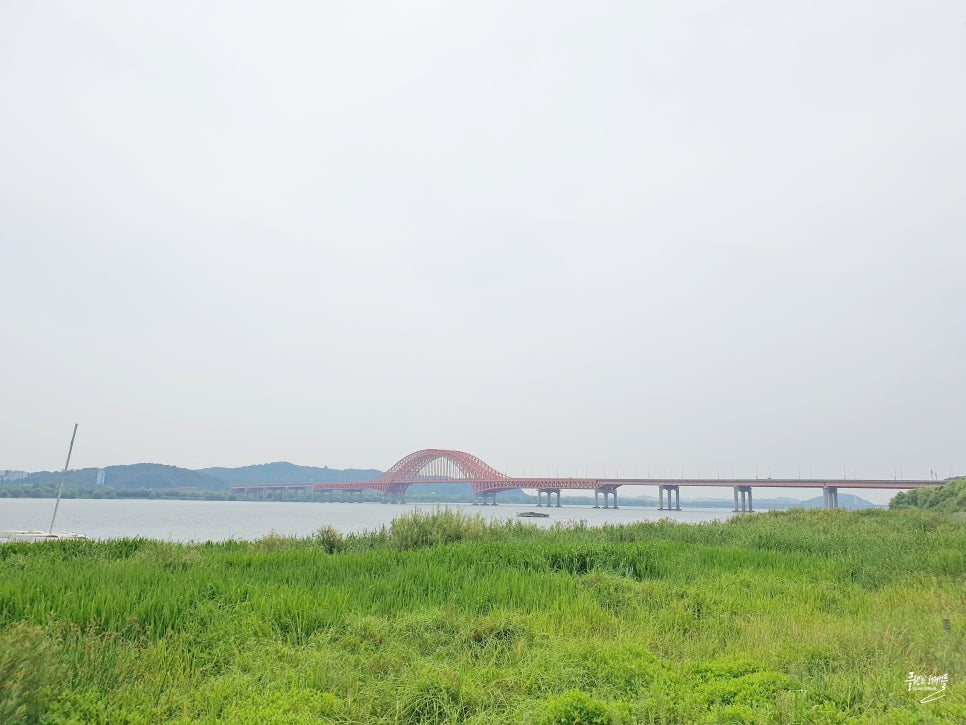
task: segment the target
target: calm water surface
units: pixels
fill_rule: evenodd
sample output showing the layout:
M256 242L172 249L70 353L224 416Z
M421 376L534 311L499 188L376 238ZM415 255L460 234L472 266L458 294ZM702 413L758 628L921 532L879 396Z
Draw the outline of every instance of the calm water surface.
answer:
M345 533L377 529L401 514L415 510L431 511L441 504L332 503L219 501L65 499L61 501L55 529L80 533L92 538L143 537L181 542L238 539L257 539L272 533L289 536L306 536L325 526L332 526ZM627 523L665 518L680 522L695 523L729 519L733 514L730 510L693 508L680 511L659 511L651 507L627 506L615 510L594 509L588 506L565 506L561 508L539 509L525 505L501 504L495 507L464 504L445 504L448 508L495 519L512 519L518 512L529 510L550 512L550 519L528 519L540 526L550 526L557 522L583 521L592 526L608 523ZM54 499L20 499L0 498L0 529L48 529L54 506Z

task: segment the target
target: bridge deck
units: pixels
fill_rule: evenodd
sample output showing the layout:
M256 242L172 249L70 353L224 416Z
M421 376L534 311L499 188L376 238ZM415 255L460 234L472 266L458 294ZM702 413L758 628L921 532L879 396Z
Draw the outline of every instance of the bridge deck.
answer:
M397 486L407 486L416 483L446 484L451 483L470 483L477 491L492 491L522 489L594 490L606 487L629 486L742 487L775 488L827 488L901 490L942 486L945 481L925 480L826 479L708 479L688 478L682 479L660 478L507 478L471 479L458 478L390 484L380 481L333 482L298 484L257 484L233 486L230 491L240 494L255 491L311 490L318 491L356 491L370 489L380 490L388 485Z

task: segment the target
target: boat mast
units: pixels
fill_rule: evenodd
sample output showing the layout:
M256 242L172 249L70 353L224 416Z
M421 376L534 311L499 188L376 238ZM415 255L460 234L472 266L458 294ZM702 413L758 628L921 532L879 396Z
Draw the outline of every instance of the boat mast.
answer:
M49 535L53 533L53 529L61 498L65 482L78 425L79 424L75 423L68 452L67 457L63 471L57 498L48 534Z

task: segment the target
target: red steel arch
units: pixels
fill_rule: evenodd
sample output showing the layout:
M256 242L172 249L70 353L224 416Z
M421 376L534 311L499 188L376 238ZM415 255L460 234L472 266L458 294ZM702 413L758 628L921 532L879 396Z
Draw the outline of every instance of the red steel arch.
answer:
M474 494L488 493L519 488L519 483L493 468L474 455L461 451L442 449L424 449L405 456L379 477L370 481L317 483L311 485L314 491L351 491L374 490L381 491L388 500L402 500L409 485L415 483L464 481L472 484Z
M506 479L506 475L493 468L474 455L462 451L439 449L424 449L405 456L374 482L389 484L404 483L411 483L434 479L457 480L483 480Z

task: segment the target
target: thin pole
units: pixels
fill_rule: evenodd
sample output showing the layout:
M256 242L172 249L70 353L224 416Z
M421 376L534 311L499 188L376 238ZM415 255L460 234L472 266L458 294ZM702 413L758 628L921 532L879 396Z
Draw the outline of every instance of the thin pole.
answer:
M55 521L58 510L61 497L65 482L78 425L79 424L75 423L67 456L57 497L48 535L52 534Z

